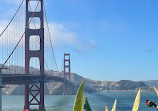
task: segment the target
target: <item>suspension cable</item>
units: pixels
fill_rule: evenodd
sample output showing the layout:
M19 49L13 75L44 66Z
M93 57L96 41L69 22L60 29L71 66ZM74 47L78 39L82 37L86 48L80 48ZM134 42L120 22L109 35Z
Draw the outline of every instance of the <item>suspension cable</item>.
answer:
M24 1L25 0L23 0L18 8L16 12L8 24L5 28L0 35L0 38L3 34L7 29L14 19L21 7Z
M49 28L47 16L46 12L45 3L44 5L44 11L46 20L46 24L48 25L46 25L48 30L49 40L50 38L51 47L53 55L57 69L58 72L59 70L56 60L53 47L52 43L51 36Z
M32 20L37 9L39 4L39 0L38 3L33 14L32 15L31 19L28 24L29 25L25 27L27 28L24 29L26 29L22 35L20 39L16 45L11 53L7 59L4 63L1 68L3 68L12 55L16 49L23 38L26 32L27 29L28 31L28 28L30 24L30 23Z

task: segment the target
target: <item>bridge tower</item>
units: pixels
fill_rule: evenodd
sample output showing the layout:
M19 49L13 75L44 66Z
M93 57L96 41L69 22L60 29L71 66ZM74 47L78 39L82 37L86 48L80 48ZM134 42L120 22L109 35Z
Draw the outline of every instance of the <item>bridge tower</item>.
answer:
M43 8L43 0L36 0L37 1L38 2L38 6L40 6L40 11L31 12L29 9L29 1L30 3L34 1L36 1L35 0L26 0L26 26L25 31L26 29L25 38L25 74L29 74L29 70L30 60L32 57L37 58L39 59L40 67L40 74L43 79L44 77L44 25ZM40 81L40 83L39 84L29 85L25 85L25 97L24 110L29 109L31 110L28 111L45 111L44 100L44 81ZM29 46L30 46L30 37L32 36L39 37L40 39L40 46L39 50L31 50ZM34 19L34 17L40 19L40 27L39 29L35 29L29 28L30 21L32 20L32 16ZM34 110L30 108L36 106L40 109Z
M65 54L64 52L64 78L68 80L70 83L70 75L71 71L70 66L70 54ZM68 85L64 84L63 89L63 95L66 95L71 93L70 85Z

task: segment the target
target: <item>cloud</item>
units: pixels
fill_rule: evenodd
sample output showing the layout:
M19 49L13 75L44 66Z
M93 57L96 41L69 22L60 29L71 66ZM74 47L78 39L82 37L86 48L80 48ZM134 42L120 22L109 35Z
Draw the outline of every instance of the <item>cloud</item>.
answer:
M49 26L52 39L53 45L54 47L58 48L62 48L74 45L78 43L77 37L75 33L68 30L63 24L57 23L49 23Z
M52 23L49 23L50 32L52 43L54 48L61 49L67 48L72 49L72 48L80 52L86 52L92 50L96 47L96 43L94 39L88 38L84 40L79 40L76 33L71 31L62 24L58 23L50 22ZM4 44L6 40L11 40L10 45L15 46L20 39L20 38L23 33L25 28L24 27L25 23L23 20L20 27L19 24L20 23L12 23L7 30L0 39L4 39L2 44L2 40L0 40L0 44L7 45L9 44ZM39 39L36 38L38 37L32 37L30 42L31 46L30 44L31 49L38 49L39 45L36 44L39 43ZM48 48L51 46L50 41L49 34L48 36L48 31L45 24L45 47ZM5 20L1 20L0 23L1 24L3 24L0 27L0 32L2 32L9 21ZM22 44L24 48L24 44L25 43L20 43L20 46L22 46ZM40 25L36 23L36 27L38 25ZM23 36L23 42L25 41ZM5 37L8 36L9 38Z
M56 48L68 48L72 49L72 47L77 51L81 52L85 52L95 49L97 45L96 41L90 38L87 38L83 40L79 40L78 38L79 38L76 33L69 30L62 24L56 23L50 23L49 27L50 27L52 38L53 46Z
M155 48L151 49L147 49L146 52L150 53L154 53L158 51L158 48L153 49Z
M95 40L88 38L90 39L88 39L82 43L81 41L80 43L77 47L77 51L84 53L88 51L94 50L97 46L97 44Z
M67 29L63 24L59 23L50 22L49 24L51 39L55 48L62 48L69 47L69 49L72 45L74 46L79 43L78 42L77 37L75 33ZM23 13L21 12L25 10L20 11L21 14L19 14L19 12L13 21L10 25L6 32L2 35L5 35L2 37L0 39L2 39L3 39L3 42L7 39L7 37L3 37L6 36L10 36L9 39L11 42L10 46L11 45L15 46L16 44L19 40L24 31L25 27L25 21L24 17L21 21L21 23L19 23L19 15L24 14L24 11ZM13 17L9 16L14 14L13 9L12 12L11 10L12 14L7 14L10 13L10 9L6 9L8 10L5 10L6 15L3 15L1 19L0 20L0 33L2 32L9 22L9 20ZM11 7L15 7L16 5L21 3L21 0L4 0L2 1L8 4L15 4ZM45 26L45 47L50 47L50 40L48 36L49 36L46 28ZM33 44L32 47L35 47L35 43L36 45L39 40L38 40L34 37L33 36L31 43ZM36 21L35 19L34 19L36 26L41 26ZM33 2L34 3L30 6L33 7L38 4ZM33 27L34 29L34 24L30 24L31 28ZM0 40L0 43L2 46L2 40ZM8 44L4 44L4 42L3 45L7 45ZM21 26L18 25L20 24ZM46 22L45 25L46 26ZM33 8L32 9L33 11Z
M53 46L57 48L61 48L66 46L67 45L73 45L77 43L77 38L75 34L75 33L72 32L66 29L67 28L62 25L63 24L55 23L50 23L49 25L51 38L53 43ZM9 38L9 40L13 42L10 44L14 44L17 43L21 36L24 32L25 27L25 23L23 20L23 23L16 23L18 22L14 23L11 23L10 25L1 38L2 40L2 37L4 42L6 38L7 39L6 35L7 36L11 36ZM0 29L0 33L2 32L9 22L10 21L5 20L1 20L0 23L1 24ZM46 26L45 29L45 41L47 42L45 45L45 46L49 46L50 44L48 42L50 42L50 40L48 36L48 32ZM32 44L36 44L35 39L33 39L34 43ZM36 27L38 25L40 25L36 23ZM1 41L0 41L1 44L3 42ZM29 24L32 25L32 24L33 23ZM19 24L20 24L22 25L20 26Z
M81 40L77 39L79 38L76 33L69 30L68 29L67 27L62 24L58 23L51 23L49 24L51 35L52 35L51 39L52 37L52 42L54 47L57 48L62 49L60 48L64 49L62 48L68 48L72 49L72 48L79 52L85 52L95 49L97 45L96 41L90 38L86 38L85 40Z
M72 31L66 26L64 24L51 21L49 24L51 38L53 45L54 48L61 49L67 48L72 49L72 48L80 52L86 52L90 50L92 50L96 47L96 43L95 40L91 39L92 38L87 38L83 40L79 40L78 34L77 33ZM11 24L7 30L3 35L1 38L0 36L0 45L2 45L2 41L1 39L3 39L3 42L8 38L4 36L8 36L9 36L9 40L11 41L10 45L15 46L19 40L24 31L25 27L25 19L23 18L19 24L18 17L20 16L16 16L15 20ZM7 15L3 15L4 17L0 19L0 33L1 33L9 22L9 20L12 18L10 17L14 12L12 12L17 10L13 10L10 12L10 9L4 10L6 11L4 12L8 14ZM9 6L9 4L13 4L13 7L18 6L21 2L21 0L3 0L3 2L7 3ZM49 36L46 28L45 26L45 46L46 48L50 47L50 40L48 36ZM32 38L31 45L32 43L31 47L38 47L37 44L38 41L39 43L39 39L35 39L37 38L36 37ZM24 47L24 43L22 45L22 43L19 45ZM38 25L40 24L36 23L34 24ZM4 42L3 45L7 45L8 44L4 44ZM32 4L35 5L36 5L36 3ZM24 42L24 38L23 37L23 42ZM22 13L22 12L23 11L19 12ZM11 12L13 13L11 14L10 14ZM21 15L20 13L19 15ZM46 26L46 22L45 25ZM33 24L32 26L34 26Z
M23 24L23 26L21 25L22 26L19 25L18 27L18 23L11 23L10 25L0 38L0 45L6 46L7 44L8 46L8 42L10 46L15 46L20 39L22 35L23 34L25 29ZM4 20L0 20L0 25L1 23L0 28L0 35L2 32L9 22L10 21Z

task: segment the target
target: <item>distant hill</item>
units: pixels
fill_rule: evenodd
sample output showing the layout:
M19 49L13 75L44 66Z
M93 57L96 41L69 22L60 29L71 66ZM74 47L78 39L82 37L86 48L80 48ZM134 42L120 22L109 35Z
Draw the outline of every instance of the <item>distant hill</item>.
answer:
M75 73L71 73L71 77L72 87L71 85L72 94L76 94L78 88L80 84L84 79L85 81L85 92L93 93L94 92L98 92L115 91L130 91L137 90L140 88L145 91L149 91L152 89L149 87L154 86L158 86L158 81L141 81L137 82L128 80L114 81L101 81L93 80L86 78L80 76ZM49 83L46 83L45 86L45 94L62 94L63 88L63 84L59 82L53 82ZM3 89L3 94L24 94L24 86L22 85L7 85L6 88ZM63 72L58 72L50 70L46 70L45 73L45 74L52 75L56 76L63 77ZM14 70L18 68L19 73L24 73L24 69L23 67L15 66L10 66L11 72L12 70L14 74ZM33 68L29 68L31 69L30 73L33 73L34 71L38 71L40 70ZM4 71L3 74L7 73L9 72Z
M143 88L148 88L148 87L145 83L141 82L136 82L128 80L120 80L122 81L118 81L117 84L119 84L118 88L117 86L116 89L121 90L134 90L140 88L145 89Z
M146 81L141 81L144 83L148 86L151 87L158 87L158 80L148 80Z

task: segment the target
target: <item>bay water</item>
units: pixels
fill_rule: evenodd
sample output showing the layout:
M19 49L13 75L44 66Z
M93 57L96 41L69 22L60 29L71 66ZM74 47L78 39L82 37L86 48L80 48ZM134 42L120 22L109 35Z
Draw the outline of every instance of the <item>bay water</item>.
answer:
M117 99L117 107L116 111L131 111L137 92L101 92L99 93L93 93L91 94L85 93L84 96L87 96L89 103L92 109L92 111L96 110L94 111L105 111L105 104L107 104L109 110L111 110L112 107L115 99ZM45 103L46 111L71 111L73 110L73 106L75 99L75 95L45 95ZM3 111L23 111L24 100L24 96L22 95L3 95L2 98L2 103ZM156 108L154 107L148 108L150 107L146 106L145 101L146 99L151 100L154 102L158 102L158 97L155 92L142 92L141 95L141 99L139 111L156 111Z

